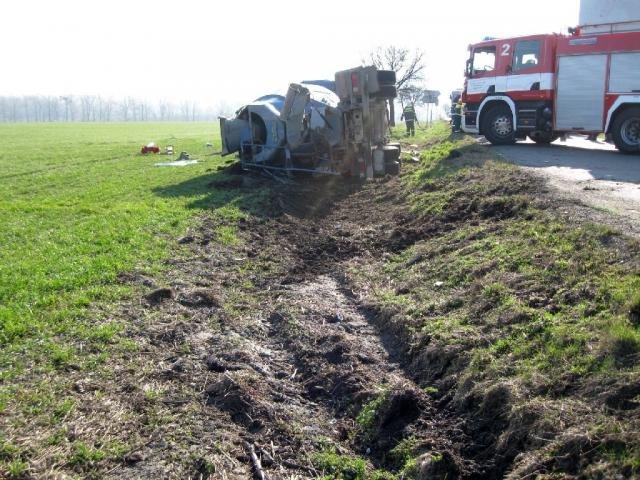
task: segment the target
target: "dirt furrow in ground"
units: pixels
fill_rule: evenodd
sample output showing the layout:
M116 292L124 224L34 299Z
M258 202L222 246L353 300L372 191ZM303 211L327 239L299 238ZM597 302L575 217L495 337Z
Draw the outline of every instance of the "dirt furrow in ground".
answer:
M393 338L376 328L370 315L349 291L345 278L322 274L312 279L289 287L287 295L279 299L280 312L273 316L281 324L291 315L299 320L301 328L300 334L286 330L291 350L295 356L308 396L328 406L335 419L342 422L342 441L351 453L368 458L378 467L393 469L398 467L396 459L392 459L390 453L403 439L420 439L436 452L456 453L465 440L459 421L436 408L427 393L416 385L403 369L401 350L397 349ZM364 405L384 397L384 406L369 423L362 415ZM452 462L444 467L453 470L441 473L460 473L473 465ZM296 309L302 313L295 315Z
M129 306L122 315L134 325L129 333L144 352L137 368L131 366L113 383L114 402L130 413L130 430L136 430L139 445L111 475L115 478L137 478L164 475L186 478L249 478L253 466L247 447L252 445L271 479L318 478L323 473L313 459L327 452L366 459L373 467L398 471L402 461L389 453L403 440L417 438L447 460L432 467L444 474L472 472L474 465L461 459L457 453L466 441L460 420L433 405L430 395L416 385L403 369L403 354L388 333L379 331L372 313L360 304L358 295L351 290L345 273L350 259L380 254L410 242L412 227L406 225L402 210L361 215L357 212L387 189L377 184L353 194L354 186L346 184L323 199L324 183L310 187L306 185L273 195L274 215L240 223L240 245L225 247L211 244L217 224L205 218L201 229L185 237L191 253L173 263L166 282L170 287L152 290L141 303ZM369 419L361 417L362 407L384 397L384 408ZM123 281L144 282L146 277L135 274L123 277Z
M95 374L71 373L68 379L81 407L65 418L65 433L72 447L78 442L115 445L124 452L118 464L88 460L68 467L77 473L103 471L109 478L200 478L245 479L252 477L252 447L271 479L318 478L324 474L338 476L334 468L363 467L397 473L413 460L413 474L422 469L422 478L492 478L500 475L500 468L487 461L475 463L478 458L489 459L492 447L468 436L468 428L445 394L433 396L409 350L411 342L377 305L363 305L362 285L352 279L351 269L358 265L378 263L419 241L452 228L446 219L412 217L400 179L384 179L362 185L342 181L309 179L285 185L254 177L248 183L268 185L271 196L258 214L226 223L214 216L203 216L200 226L177 241L186 249L181 256L171 261L161 281L139 272L123 273L121 281L140 285L144 297L124 305L119 314L133 349L122 351ZM219 228L236 229L237 242L220 244ZM228 182L211 187L237 189L239 182Z

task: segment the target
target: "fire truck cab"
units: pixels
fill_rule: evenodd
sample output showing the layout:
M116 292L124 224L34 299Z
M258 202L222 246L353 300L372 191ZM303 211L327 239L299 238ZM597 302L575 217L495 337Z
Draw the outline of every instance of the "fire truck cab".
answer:
M463 131L470 133L483 134L492 144L509 144L528 136L538 143L549 143L562 134L573 132L587 134L605 133L608 140L613 141L618 149L626 153L640 153L640 31L617 31L612 28L602 30L577 27L570 35L549 34L503 39L489 39L469 47L470 54L465 73L465 87L463 91Z

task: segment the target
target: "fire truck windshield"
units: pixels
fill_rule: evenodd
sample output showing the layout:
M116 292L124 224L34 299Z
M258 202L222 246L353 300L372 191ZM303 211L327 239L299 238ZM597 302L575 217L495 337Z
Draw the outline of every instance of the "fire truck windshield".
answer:
M495 67L495 62L496 50L495 46L476 48L473 52L471 66L471 74L475 75L487 72L493 71Z

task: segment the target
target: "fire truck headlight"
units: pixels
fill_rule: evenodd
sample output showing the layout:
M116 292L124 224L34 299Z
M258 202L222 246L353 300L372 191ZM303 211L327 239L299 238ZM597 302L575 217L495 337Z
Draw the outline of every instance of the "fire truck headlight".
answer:
M549 120L552 118L552 112L551 108L547 107L545 107L542 111L542 115L544 119Z

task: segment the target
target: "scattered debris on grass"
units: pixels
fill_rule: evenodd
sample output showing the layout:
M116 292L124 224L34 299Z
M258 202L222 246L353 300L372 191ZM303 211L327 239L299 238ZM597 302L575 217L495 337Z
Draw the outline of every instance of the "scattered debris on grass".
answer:
M191 159L193 160L178 160L167 162L161 162L155 163L155 166L162 167L178 167L191 165L199 163L199 161L195 159Z

